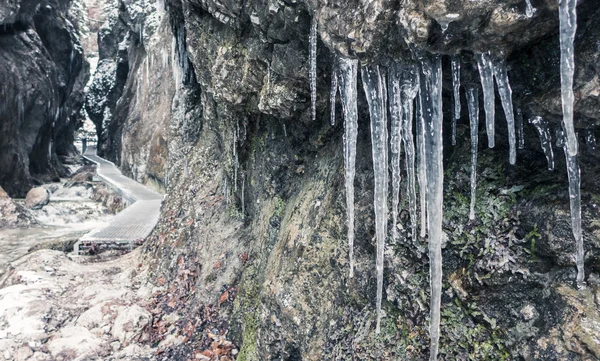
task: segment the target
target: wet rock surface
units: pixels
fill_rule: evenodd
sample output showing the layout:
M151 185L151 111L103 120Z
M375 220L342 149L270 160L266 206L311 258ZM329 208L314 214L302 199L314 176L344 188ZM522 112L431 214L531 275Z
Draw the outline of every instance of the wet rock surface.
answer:
M0 89L3 100L0 110L0 169L0 184L12 196L23 197L34 183L40 184L67 174L67 170L59 163L58 156L64 156L74 152L73 133L80 124L80 110L83 103L83 91L89 72L78 38L78 19L69 17L69 3L46 1L41 3L16 1L1 5L1 11L11 15L1 16L0 48L2 85Z
M40 209L44 206L49 203L50 195L47 189L43 187L37 187L31 189L27 194L25 199L25 203L28 208L33 209Z

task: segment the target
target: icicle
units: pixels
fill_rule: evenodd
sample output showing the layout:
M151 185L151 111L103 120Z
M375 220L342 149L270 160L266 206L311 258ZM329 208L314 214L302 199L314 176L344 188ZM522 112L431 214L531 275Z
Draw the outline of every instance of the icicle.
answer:
M340 92L342 103L344 122L344 157L345 183L347 214L347 233L349 248L350 277L353 277L354 269L353 244L354 244L354 189L356 146L358 129L357 118L357 80L358 60L339 58L339 70Z
M536 10L532 7L531 0L525 0L526 2L526 16L529 18L531 18Z
M486 116L486 125L488 140L488 147L492 149L495 145L495 117L494 110L495 103L494 92L493 69L490 52L478 54L476 56L482 85L484 102L484 108Z
M335 114L336 98L338 91L339 86L338 85L338 71L337 66L335 63L332 70L331 80L330 99L330 122L331 126L335 126Z
M546 120L539 116L535 116L529 120L529 123L535 126L539 134L542 149L547 159L548 163L548 170L554 170L554 156L551 141L551 134L549 130L548 125Z
M396 65L388 68L389 96L390 98L389 103L391 122L390 147L391 158L392 178L392 239L398 241L398 231L397 227L398 213L398 207L400 196L401 170L400 169L400 159L402 136L402 126L401 111L402 102L401 98L400 79L401 75L400 70L400 66Z
M563 125L565 130L567 150L569 155L573 156L577 155L578 147L574 126L573 117L573 110L574 96L573 89L574 63L574 41L577 24L576 8L577 0L559 0L560 37L561 63L561 89L563 117Z
M311 113L313 122L316 118L316 111L317 73L317 17L313 15L312 19L309 37L309 76L310 80L311 102Z
M513 111L512 94L507 72L505 60L502 58L494 61L493 66L494 76L495 76L498 89L504 111L508 129L509 141L509 160L510 164L516 164L516 145L515 124L515 120Z
M522 112L519 106L516 106L516 125L517 129L518 147L520 149L524 149L524 136L523 121L523 117Z
M415 150L412 126L413 116L413 105L419 86L419 75L417 67L413 65L405 66L402 72L402 83L401 87L402 97L402 137L405 148L405 154L407 174L407 189L409 204L409 211L411 220L412 232L412 239L416 240L417 219L416 210L415 170Z
M579 164L577 155L570 155L568 151L568 145L561 129L557 133L557 145L563 148L565 154L569 183L570 208L572 228L572 232L576 242L576 251L575 255L577 271L577 275L576 282L579 289L585 288L585 283L584 279L585 275L584 266L584 252L581 219L581 215L580 172Z
M470 123L471 147L471 176L470 183L471 195L469 219L474 220L475 218L476 183L477 172L476 171L477 160L478 142L479 109L478 92L477 88L473 86L467 88L467 98Z
M423 91L423 111L426 122L425 141L427 176L427 200L429 243L431 302L430 303L430 361L437 361L440 327L440 311L442 287L442 256L441 252L442 234L443 173L442 102L442 78L441 57L437 55L429 59L423 59L421 64L422 70L421 90Z
M453 86L454 108L454 115L452 121L452 145L456 145L456 132L457 120L460 119L461 108L460 97L460 67L461 65L459 56L453 56L451 60L451 65Z
M361 66L362 81L368 103L371 122L371 130L372 150L374 174L374 205L376 225L377 247L377 258L376 262L377 280L377 312L376 333L380 333L381 311L383 280L383 271L385 240L387 233L387 204L388 182L388 156L387 141L388 143L387 124L386 91L385 78L381 76L380 70L378 65Z
M424 141L425 143L425 121L423 111L423 93L424 89L423 88L418 91L416 102L416 125L417 137L416 135L417 143L417 162L419 188L420 210L421 225L420 230L420 236L422 239L426 236L427 230L427 217L426 200L427 194L426 157Z
M283 123L283 128L284 136L287 140L287 134L286 125L287 124Z

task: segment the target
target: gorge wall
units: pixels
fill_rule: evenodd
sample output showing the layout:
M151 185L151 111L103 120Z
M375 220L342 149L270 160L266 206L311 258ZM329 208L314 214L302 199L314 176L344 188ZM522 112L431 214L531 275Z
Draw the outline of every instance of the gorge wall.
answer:
M561 148L554 146L556 170L549 172L535 127L525 124L525 148L518 151L516 165L508 165L508 132L500 102L496 103L496 148L490 149L480 140L476 218L469 222L469 192L470 150L467 106L463 106L457 130L457 145L451 146L452 90L450 55L460 55L462 84L479 86L480 81L474 54L488 51L507 60L514 101L526 120L539 115L548 121L553 135L562 118L559 66L558 5L556 1L532 1L533 15L526 16L527 1L273 1L169 0L163 1L117 0L99 34L99 65L85 103L88 114L97 126L100 153L120 166L126 174L166 192L159 224L143 247L157 286L153 301L168 316L154 318L151 341L164 347L163 359L184 360L198 350L211 350L215 335L231 339L239 349L237 360L425 360L429 354L429 263L426 239L412 239L404 174L398 239L389 238L385 253L382 331L375 333L376 248L373 200L374 181L368 107L360 79L358 86L358 131L355 188L356 226L354 277L350 278L346 226L342 105L336 104L338 120L329 126L331 72L338 56L357 58L364 64L391 65L392 61L415 62L429 53L443 54L444 165L443 282L440 360L592 360L600 356L598 251L600 244L597 222L598 169L594 126L599 119L600 11L597 1L580 1L575 54L575 111L581 151L583 220L588 286L584 291L575 289L575 244L571 232L566 170ZM313 16L318 27L316 120L312 120L309 78L309 33ZM18 25L1 35L16 42Z
M23 197L33 184L39 183L65 175L67 171L59 162L59 158L74 154L74 131L81 125L82 117L80 110L84 101L83 90L89 76L89 66L84 59L79 37L81 3L68 1L25 1L10 1L0 6L0 90L2 101L0 105L0 184L10 195Z

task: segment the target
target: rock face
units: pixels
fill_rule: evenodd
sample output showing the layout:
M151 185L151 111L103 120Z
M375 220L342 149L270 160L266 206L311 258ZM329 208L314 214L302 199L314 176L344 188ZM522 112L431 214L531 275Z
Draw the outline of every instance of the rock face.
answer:
M412 62L431 52L461 57L463 84L480 84L474 53L487 51L507 59L514 101L525 117L525 148L519 152L516 166L508 166L508 138L501 105L496 102L496 148L488 151L480 139L476 221L468 222L470 145L466 105L463 109L457 130L458 146L450 146L450 126L444 127L444 268L440 354L445 360L574 360L595 358L598 279L597 270L600 236L596 230L598 173L595 137L599 111L597 73L600 11L593 1L580 1L576 50L576 128L582 133L587 128L588 151L581 147L584 230L589 289L576 291L566 172L561 148L554 147L558 166L548 173L535 129L527 124L527 119L538 114L549 120L553 135L561 120L557 2L533 1L533 17L526 17L524 1L312 1L290 2L272 1L168 0L163 3L120 1L100 32L100 66L87 100L88 111L98 127L102 153L140 181L158 183L167 190L159 225L143 247L155 282L165 289L152 300L172 315L153 319L153 341L161 342L172 359L185 359L198 349L205 351L219 330L241 347L237 360L420 360L428 358L429 264L426 239L411 239L409 216L401 216L399 241L389 240L385 253L382 333L375 334L375 232L373 208L373 174L368 107L359 81L358 88L359 129L355 186L356 207L355 276L350 279L346 229L342 119L329 126L329 89L335 57L342 55L385 66L392 61ZM308 52L308 35L312 16L318 23L317 120L311 121ZM443 57L443 107L445 119L452 119L450 61ZM406 184L403 176L401 214L407 213Z
M25 226L37 223L34 218L29 214L25 208L18 204L13 201L4 190L0 186L0 228L11 227L16 227Z
M35 180L42 181L66 174L66 170L59 164L58 157L74 152L73 133L80 124L80 110L83 103L83 91L88 75L88 66L84 59L78 36L78 22L69 15L70 1L51 1L35 2L24 0L0 5L0 59L0 77L2 81L0 93L3 100L0 109L0 183L11 196L24 196Z
M45 188L41 187L32 188L27 194L25 201L26 205L31 209L41 209L45 205L49 203L49 192Z

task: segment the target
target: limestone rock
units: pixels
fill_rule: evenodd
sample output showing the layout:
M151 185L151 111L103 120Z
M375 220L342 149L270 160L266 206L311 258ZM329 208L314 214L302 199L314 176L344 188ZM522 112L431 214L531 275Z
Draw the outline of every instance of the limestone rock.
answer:
M25 203L28 208L33 209L40 209L44 206L49 203L50 197L49 192L43 187L37 187L33 188L27 193Z
M15 203L0 186L0 228L8 227L25 226L37 223L34 217L23 207L19 204Z
M113 336L119 340L122 345L125 341L130 342L135 337L141 334L142 330L152 321L152 316L148 311L137 305L133 305L129 307L122 308L119 312L114 322L111 332Z

